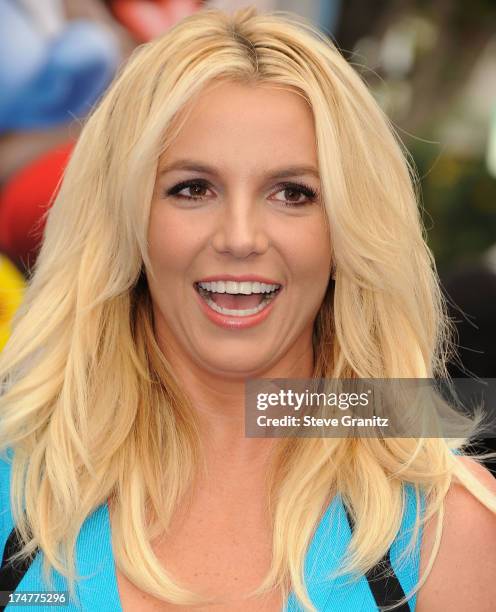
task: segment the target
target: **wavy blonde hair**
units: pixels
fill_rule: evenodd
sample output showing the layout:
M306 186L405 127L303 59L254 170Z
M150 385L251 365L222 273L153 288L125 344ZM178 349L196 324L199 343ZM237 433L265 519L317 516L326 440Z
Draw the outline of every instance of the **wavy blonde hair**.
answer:
M10 340L0 357L0 379L2 383L0 449L13 448L12 509L28 556L38 546L43 550L46 581L51 566L68 577L71 593L74 597L74 545L83 521L99 506L111 498L116 507L113 539L117 566L140 588L175 604L195 604L206 600L179 586L161 566L150 545L150 539L166 529L179 502L194 481L202 456L193 407L156 343L145 271L152 273L147 250L147 226L158 160L187 118L181 111L213 79L287 87L303 96L313 110L322 187L337 268L335 284L330 284L314 326L315 375L330 378L408 378L448 377L445 365L450 352L450 327L432 256L426 245L417 200L415 173L394 131L359 76L327 38L307 22L289 13L259 14L251 7L231 15L207 9L183 20L161 38L139 47L85 124L47 219L44 241ZM314 439L282 439L270 475L270 495L266 505L273 521L273 556L270 570L255 594L274 588L292 589L306 611L315 611L306 589L303 570L304 557L319 519L335 493L340 491L357 524L342 571L363 573L380 560L399 531L403 511L402 484L409 483L426 496L426 516L416 518L414 539L422 522L438 512L436 542L421 586L433 565L441 537L444 499L453 479L463 484L481 503L496 512L496 499L452 454L469 439Z

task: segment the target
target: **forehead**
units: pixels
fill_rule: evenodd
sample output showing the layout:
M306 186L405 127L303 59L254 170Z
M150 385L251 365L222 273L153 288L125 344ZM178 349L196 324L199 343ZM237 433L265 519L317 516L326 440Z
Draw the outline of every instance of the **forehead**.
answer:
M193 155L207 157L210 163L224 164L230 160L264 168L282 163L318 163L312 110L303 97L291 89L267 84L248 84L233 82L222 82L207 85L185 108L185 120L178 134L169 147L164 157L170 162L172 158Z

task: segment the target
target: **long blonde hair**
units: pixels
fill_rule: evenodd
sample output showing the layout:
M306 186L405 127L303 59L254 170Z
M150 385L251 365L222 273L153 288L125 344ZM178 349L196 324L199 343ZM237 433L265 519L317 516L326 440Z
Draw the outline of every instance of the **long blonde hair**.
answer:
M176 506L193 482L202 458L193 407L155 341L150 300L145 272L151 269L147 251L147 226L158 159L181 128L186 104L215 78L287 87L303 96L313 110L322 186L337 270L335 284L330 285L314 326L315 375L330 378L424 378L447 375L446 364L450 349L450 327L432 256L426 245L418 209L415 173L389 122L358 75L323 34L302 19L287 13L258 14L252 7L231 15L207 9L183 20L162 37L138 49L89 118L81 134L48 217L43 244L10 340L0 357L0 379L2 383L0 449L13 448L12 483L13 515L29 555L38 545L44 553L45 580L51 566L68 577L73 596L75 541L84 520L109 498L116 502L114 542L117 565L142 589L174 603L195 604L206 600L176 584L159 564L149 540L167 528ZM399 531L402 514L402 484L410 483L427 497L424 521L438 511L436 540L426 574L432 566L440 542L444 499L453 479L462 483L481 503L496 512L496 500L451 453L468 441L438 438L338 439L283 439L273 468L268 506L274 524L272 568L256 593L276 587L292 588L305 610L314 611L303 578L303 560L316 525L335 491L340 491L357 521L344 571L364 572L382 557Z

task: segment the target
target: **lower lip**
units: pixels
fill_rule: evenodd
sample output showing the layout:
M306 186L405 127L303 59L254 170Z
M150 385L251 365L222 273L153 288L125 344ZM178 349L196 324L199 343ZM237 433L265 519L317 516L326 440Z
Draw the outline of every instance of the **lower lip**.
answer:
M259 312L252 315L240 316L221 314L211 309L195 288L192 287L201 308L210 321L219 326L224 328L233 330L244 329L256 326L265 320L272 310L274 303L283 289L282 286L275 297Z

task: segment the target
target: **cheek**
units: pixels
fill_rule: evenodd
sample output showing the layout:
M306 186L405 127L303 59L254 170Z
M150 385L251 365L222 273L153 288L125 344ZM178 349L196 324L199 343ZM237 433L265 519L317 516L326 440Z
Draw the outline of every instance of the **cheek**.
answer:
M313 288L318 292L320 284L326 284L329 278L331 262L331 249L329 236L325 226L325 221L320 219L305 220L296 232L291 232L290 239L286 239L286 250L293 274L301 282Z
M162 206L152 207L148 232L149 251L152 264L157 267L157 274L163 275L165 271L183 270L192 258L199 242L198 233L184 214L176 214L179 212L172 209L167 210Z

